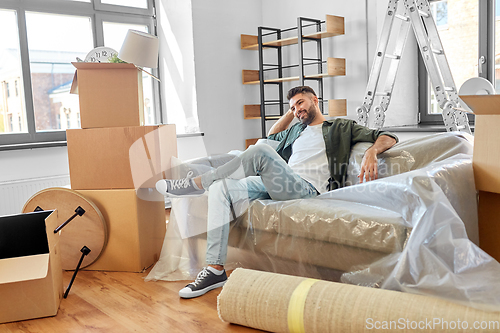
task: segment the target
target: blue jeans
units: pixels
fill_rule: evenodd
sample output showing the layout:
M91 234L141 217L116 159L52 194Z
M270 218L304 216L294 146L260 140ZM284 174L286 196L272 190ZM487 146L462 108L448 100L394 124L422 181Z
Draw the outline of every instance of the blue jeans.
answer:
M214 265L224 265L227 257L227 248L230 228L229 223L233 218L230 206L232 202L235 216L239 216L246 211L251 201L258 199L286 200L315 197L319 194L314 187L295 173L273 148L265 144L258 144L249 148L239 156L222 166L206 173L201 176L202 185L208 192L208 215L206 263Z

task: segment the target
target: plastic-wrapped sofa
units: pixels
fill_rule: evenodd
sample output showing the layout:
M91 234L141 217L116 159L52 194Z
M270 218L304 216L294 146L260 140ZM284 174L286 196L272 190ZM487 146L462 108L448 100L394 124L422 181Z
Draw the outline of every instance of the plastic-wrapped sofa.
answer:
M348 180L352 185L320 195L316 198L285 201L256 200L251 203L234 203L238 218L231 223L228 257L226 269L242 267L349 283L437 295L464 302L500 303L500 291L485 290L477 285L478 273L484 282L497 285L496 278L500 272L500 265L478 248L477 205L472 166L473 137L463 133L442 133L399 143L379 156L379 180L358 184L357 178L363 153L371 144L361 143L353 146L348 169ZM205 263L207 195L196 198L173 199L171 215L160 259L145 280L192 280ZM232 158L230 153L179 164L173 171L180 179L190 171L199 174Z

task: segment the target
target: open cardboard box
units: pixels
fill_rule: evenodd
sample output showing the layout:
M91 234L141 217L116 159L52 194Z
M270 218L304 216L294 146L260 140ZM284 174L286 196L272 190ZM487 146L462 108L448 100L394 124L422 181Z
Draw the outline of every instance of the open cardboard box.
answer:
M130 126L140 126L144 124L144 107L142 77L142 73L134 64L124 63L106 63L72 62L76 69L70 92L79 96L81 128L96 128Z
M52 232L57 226L57 211L42 211L30 213L0 217L0 323L10 322L56 315L58 311L60 302L63 295L62 272L59 245L59 234Z
M71 188L75 190L118 189L130 189L146 187L153 189L157 180L170 177L170 161L172 156L177 156L177 141L175 125L152 125L150 126L120 127L85 129L71 129L66 131L67 141Z
M460 97L473 111L475 115L473 166L476 189L479 191L478 200L478 211L479 245L482 249L498 261L500 261L500 143L500 139L498 133L500 126L500 95L466 95Z

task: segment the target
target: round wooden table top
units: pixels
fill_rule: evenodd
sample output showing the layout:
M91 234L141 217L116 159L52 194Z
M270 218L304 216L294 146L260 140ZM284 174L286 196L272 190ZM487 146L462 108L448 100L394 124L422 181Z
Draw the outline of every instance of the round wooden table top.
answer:
M62 268L66 270L75 270L82 254L81 249L86 245L91 251L88 255L84 257L81 268L87 267L98 259L107 244L108 236L106 222L98 208L89 200L77 192L73 190L65 188L54 187L42 190L31 197L25 204L22 211L23 213L32 212L39 207L43 210L57 210L58 225L62 224L75 215L78 207L80 207L85 211L81 216L77 215L59 231L60 235L60 248Z

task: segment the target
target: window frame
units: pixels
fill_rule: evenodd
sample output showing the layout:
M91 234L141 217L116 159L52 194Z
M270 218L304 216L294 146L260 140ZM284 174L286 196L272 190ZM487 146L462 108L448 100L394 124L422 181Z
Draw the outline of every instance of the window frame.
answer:
M148 25L150 33L157 34L154 0L148 0L148 9L134 8L114 5L102 4L100 0L92 0L88 3L84 2L63 0L7 0L0 0L0 9L15 10L17 18L21 64L21 70L22 84L18 87L23 90L28 133L0 133L0 150L8 150L29 148L66 146L66 132L59 130L36 131L30 63L26 27L26 12L37 12L63 15L88 16L91 22L94 47L103 46L103 20L122 23L141 24ZM163 123L160 99L160 84L154 79L153 89L156 123ZM155 69L154 73L158 77L159 69Z
M483 66L483 71L479 76L487 79L495 85L495 21L496 17L495 8L495 0L477 0L479 7L478 19L479 23L478 30L478 39L479 43L478 55L478 59L484 55L486 62ZM419 124L428 125L445 125L441 114L430 114L430 94L428 74L425 65L419 50L418 53L418 82L419 86L418 90L419 94ZM474 124L475 115L468 114L470 125ZM430 3L435 1L429 1ZM458 90L460 87L456 87Z

